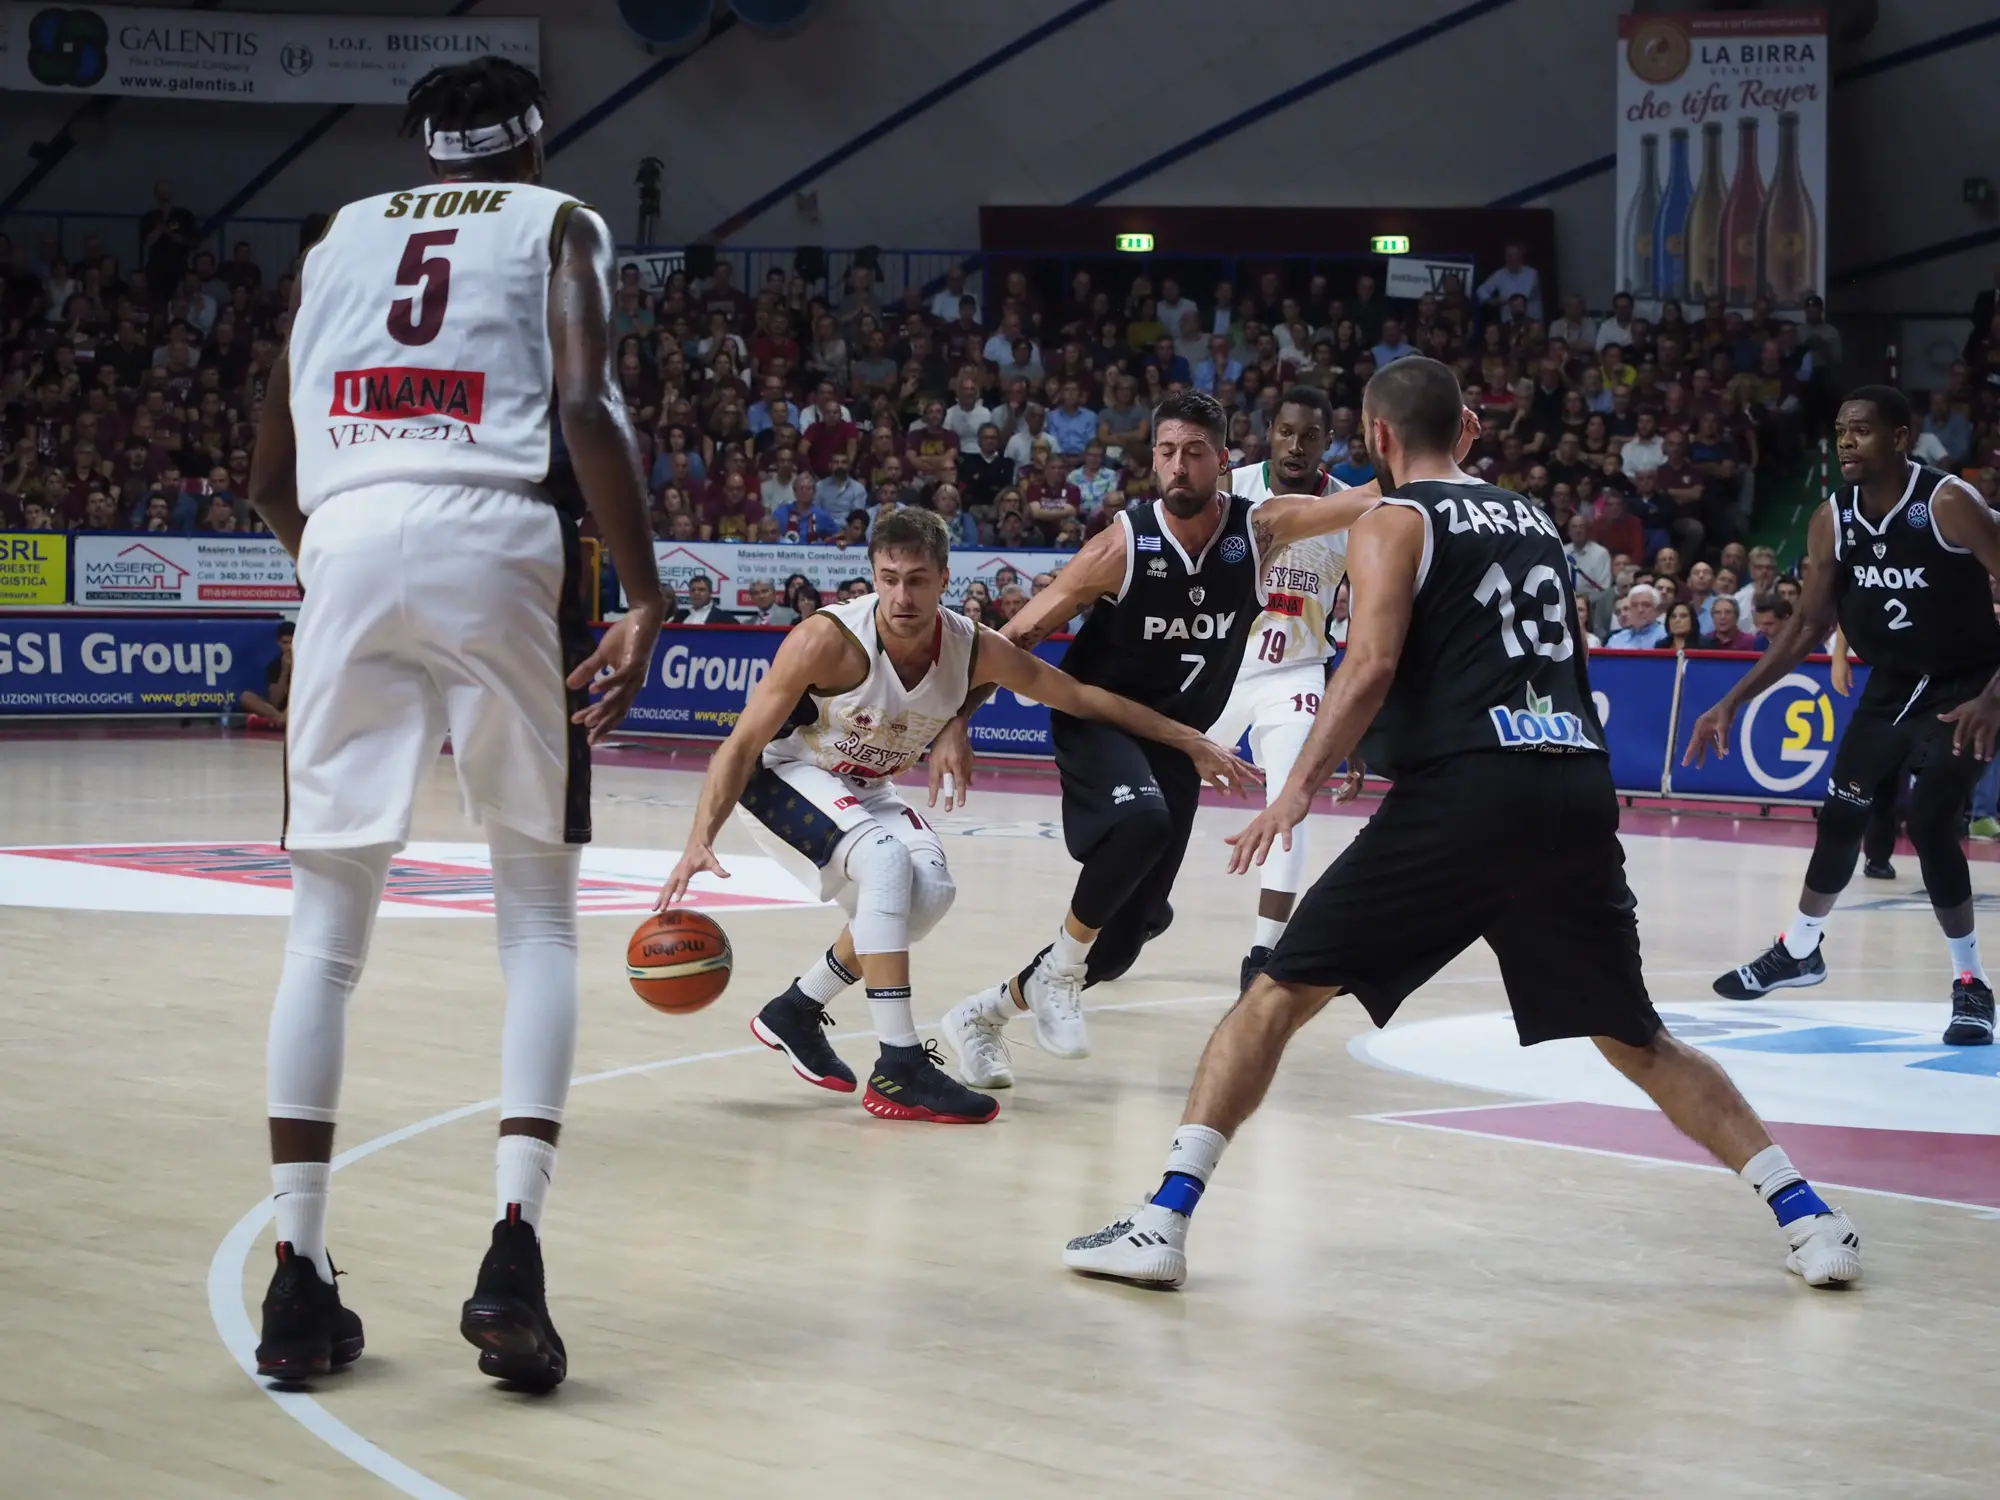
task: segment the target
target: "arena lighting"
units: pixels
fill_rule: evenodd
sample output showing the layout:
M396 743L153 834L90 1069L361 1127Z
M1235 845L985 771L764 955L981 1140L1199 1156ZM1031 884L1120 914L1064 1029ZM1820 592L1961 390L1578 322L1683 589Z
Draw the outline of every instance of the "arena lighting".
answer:
M1411 249L1411 238L1406 235L1375 235L1370 238L1371 251L1376 254L1385 255L1397 255L1408 254Z
M1155 237L1149 233L1136 232L1134 233L1120 233L1115 236L1116 249L1120 252L1129 253L1149 253L1155 248Z

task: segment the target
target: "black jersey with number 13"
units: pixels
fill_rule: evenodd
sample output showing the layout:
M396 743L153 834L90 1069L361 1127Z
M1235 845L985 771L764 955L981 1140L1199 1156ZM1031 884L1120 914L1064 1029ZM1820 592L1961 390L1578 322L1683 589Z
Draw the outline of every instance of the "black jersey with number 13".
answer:
M2000 623L1995 622L1987 569L1968 551L1945 541L1935 519L1934 500L1940 485L1959 482L1938 469L1912 464L1902 497L1881 521L1870 520L1862 510L1858 487L1844 487L1833 494L1835 567L1833 577L1838 617L1845 637L1876 675L1914 682L1924 677L1951 677L2000 666Z
M1448 757L1480 751L1603 753L1604 737L1588 684L1585 654L1575 635L1576 608L1560 534L1545 512L1506 489L1475 482L1421 481L1402 486L1383 500L1421 513L1427 532L1408 632L1388 696L1360 748L1368 768L1393 775Z

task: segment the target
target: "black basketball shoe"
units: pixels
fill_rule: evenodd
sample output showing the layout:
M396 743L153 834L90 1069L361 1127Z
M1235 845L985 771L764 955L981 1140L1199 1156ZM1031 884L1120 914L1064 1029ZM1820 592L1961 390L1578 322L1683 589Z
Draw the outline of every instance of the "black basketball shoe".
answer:
M549 1391L566 1377L566 1351L547 1311L541 1251L535 1229L520 1218L519 1205L509 1205L506 1217L495 1223L490 1247L482 1263L474 1293L462 1306L461 1335L481 1351L478 1362L481 1373L531 1389Z
M1960 974L1954 982L1952 993L1952 1018L1942 1037L1945 1044L1961 1046L1991 1045L1995 1038L1995 997L1988 984L1967 974Z
M864 1095L864 1109L879 1118L961 1124L989 1122L997 1113L999 1103L986 1094L970 1089L949 1074L937 1042L933 1039L920 1045L903 1047L884 1044Z
M1729 1000L1751 1000L1777 989L1814 986L1821 983L1828 977L1821 944L1805 959L1793 958L1781 938L1764 953L1747 965L1720 976L1713 984L1714 992Z
M1163 900L1150 916L1146 924L1144 941L1149 942L1161 935L1171 927L1176 916L1170 902Z
M1866 878L1881 880L1896 880L1896 872L1892 863L1887 859L1869 859L1864 861L1863 873Z
M795 982L784 994L770 1001L751 1022L752 1034L766 1046L784 1053L800 1076L817 1087L849 1094L857 1089L856 1077L827 1041L824 1029L836 1024L823 1006L802 993Z
M1241 963L1239 982L1239 997L1247 992L1253 982L1262 974L1270 959L1272 950L1267 946L1259 945L1253 947Z
M362 1320L342 1305L337 1288L321 1279L312 1260L297 1256L290 1242L279 1242L276 1247L277 1267L262 1304L262 1333L255 1355L258 1373L284 1380L296 1380L351 1365L364 1350Z

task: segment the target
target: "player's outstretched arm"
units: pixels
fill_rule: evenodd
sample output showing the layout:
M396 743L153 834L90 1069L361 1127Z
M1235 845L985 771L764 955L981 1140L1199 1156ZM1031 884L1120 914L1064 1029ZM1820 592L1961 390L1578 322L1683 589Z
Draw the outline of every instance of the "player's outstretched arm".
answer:
M1333 674L1305 745L1282 792L1270 796L1265 812L1231 838L1230 873L1240 873L1263 862L1274 842L1290 848L1290 830L1308 814L1313 796L1339 762L1351 758L1390 690L1410 623L1426 532L1425 516L1405 506L1377 507L1351 529L1348 551L1349 576L1354 583L1349 640L1339 670Z
M269 380L252 456L249 502L296 563L302 547L305 519L298 505L296 436L289 404L289 348L280 352ZM300 297L300 280L294 279L291 307L295 323Z
M1953 546L1968 548L1993 577L2000 578L2000 520L1986 505L1982 497L1959 480L1940 484L1931 498L1932 514L1941 536ZM1979 696L1939 716L1954 726L1953 753L1963 753L1969 748L1980 760L1992 760L2000 733L2000 672L1996 674Z
M1051 585L1039 592L997 633L1002 639L1029 651L1104 596L1117 594L1125 582L1125 527L1115 523L1105 528L1056 573ZM929 757L929 805L936 808L941 790L946 795L946 811L964 804L971 788L974 760L969 741L969 723L974 713L992 696L992 682L974 686L959 713L935 738Z
M614 254L611 234L596 213L580 205L570 211L552 276L548 316L559 418L579 485L604 537L628 602L628 613L605 632L596 651L568 678L572 690L593 685L597 698L575 716L596 744L621 722L646 678L665 609L654 562L637 446L615 375L610 324Z
M1810 523L1806 566L1799 605L1779 629L1761 657L1723 698L1695 721L1682 764L1700 767L1711 749L1720 757L1728 755L1731 726L1741 706L1794 670L1818 647L1838 620L1833 588L1836 563L1833 546L1835 520L1831 503L1818 507Z
M1240 795L1246 785L1261 779L1252 767L1198 731L1121 696L1081 682L992 631L982 629L979 658L979 683L1005 687L1066 714L1110 723L1138 737L1176 748L1191 757L1205 782Z
M712 852L714 839L754 773L764 748L779 734L795 707L806 694L844 691L858 683L868 670L852 638L832 619L813 618L788 633L764 677L758 682L731 732L711 758L682 857L664 885L655 910L668 908L682 898L695 875L705 872L728 878Z
M1379 484L1372 480L1367 484L1321 496L1299 494L1274 496L1252 508L1250 524L1260 557L1267 558L1277 549L1299 540L1346 531L1364 514L1377 505L1382 495Z

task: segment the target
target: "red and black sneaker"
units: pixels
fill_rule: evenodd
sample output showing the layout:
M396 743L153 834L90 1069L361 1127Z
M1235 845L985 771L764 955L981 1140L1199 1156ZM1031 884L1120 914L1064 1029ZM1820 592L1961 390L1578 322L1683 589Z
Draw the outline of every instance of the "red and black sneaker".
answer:
M336 1287L321 1279L312 1260L298 1256L288 1241L276 1245L277 1266L262 1304L262 1335L255 1354L258 1373L282 1380L296 1380L342 1368L358 1359L365 1345L360 1317L343 1306Z
M462 1305L461 1336L480 1350L480 1372L531 1390L547 1391L560 1384L566 1375L566 1350L547 1312L541 1251L535 1229L521 1218L518 1204L509 1204L506 1217L495 1223L491 1244L481 1266L474 1294Z
M986 1123L996 1116L999 1104L990 1095L968 1088L946 1070L945 1061L935 1039L919 1045L903 1047L884 1044L864 1095L864 1109L879 1118L958 1124Z
M754 1036L767 1047L784 1052L797 1075L820 1088L851 1094L858 1085L854 1074L835 1051L825 1036L825 1029L834 1023L824 1006L804 995L795 982L785 993L767 1003L749 1025Z

